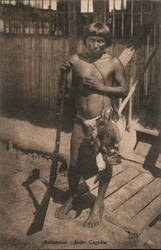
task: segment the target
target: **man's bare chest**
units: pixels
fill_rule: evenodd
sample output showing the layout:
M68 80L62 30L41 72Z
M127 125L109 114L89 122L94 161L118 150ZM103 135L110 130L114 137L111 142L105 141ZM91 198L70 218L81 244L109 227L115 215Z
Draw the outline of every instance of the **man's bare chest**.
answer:
M89 63L83 60L78 60L73 66L73 70L75 77L80 79L87 78L94 78L95 80L99 80L99 82L104 84L109 81L111 80L113 72L113 66L110 60L99 60L95 62Z

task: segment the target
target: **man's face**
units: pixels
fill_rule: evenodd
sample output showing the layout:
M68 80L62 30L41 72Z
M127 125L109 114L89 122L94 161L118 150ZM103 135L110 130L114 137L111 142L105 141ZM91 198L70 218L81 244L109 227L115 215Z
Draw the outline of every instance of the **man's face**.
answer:
M105 39L99 36L88 36L86 40L86 44L87 50L91 53L95 55L95 54L97 55L98 53L98 55L103 53L106 47L106 41L104 40Z

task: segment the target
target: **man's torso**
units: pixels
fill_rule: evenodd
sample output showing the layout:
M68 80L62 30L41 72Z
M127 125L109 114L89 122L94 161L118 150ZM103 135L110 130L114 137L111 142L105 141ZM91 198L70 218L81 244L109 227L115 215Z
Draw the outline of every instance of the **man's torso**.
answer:
M112 56L107 54L103 54L103 56L94 62L90 62L84 58L79 57L81 56L76 55L72 56L71 62L72 64L72 79L74 90L76 104L77 114L83 118L86 119L91 119L101 114L102 110L111 108L111 99L107 96L94 92L94 91L83 88L83 82L85 78L89 78L94 79L95 83L95 86L105 85L108 86L112 86L113 75L114 71L114 65Z

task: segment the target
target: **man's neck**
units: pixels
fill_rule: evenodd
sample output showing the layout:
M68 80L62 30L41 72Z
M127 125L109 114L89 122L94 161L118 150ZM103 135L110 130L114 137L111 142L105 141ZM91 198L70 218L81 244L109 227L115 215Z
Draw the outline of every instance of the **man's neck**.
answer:
M88 62L90 62L91 63L96 61L102 57L105 52L99 54L88 52L90 51L86 51L86 53L81 54L80 57Z

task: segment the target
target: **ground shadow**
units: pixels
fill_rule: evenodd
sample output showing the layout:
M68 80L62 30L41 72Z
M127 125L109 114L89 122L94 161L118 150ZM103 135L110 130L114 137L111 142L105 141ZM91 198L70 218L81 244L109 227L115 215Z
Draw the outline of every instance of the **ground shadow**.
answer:
M46 205L41 203L42 204L39 204L34 194L29 186L27 186L25 187L29 194L31 198L35 209L33 221L30 226L27 232L27 235L31 235L42 230L43 226L43 222L41 221L37 221L36 215L41 213L44 214L46 209ZM76 199L75 200L73 204L73 210L77 211L76 212L76 217L80 216L83 210L89 208L91 209L93 205L96 198L96 196L89 192L89 188L86 192L85 189L83 194L81 195ZM65 204L63 203L68 199L70 194L69 191L63 191L55 187L53 187L51 195L53 202L61 204ZM43 199L47 193L45 192ZM38 226L41 225L40 227Z
M87 208L91 208L95 200L96 196L91 193L88 186L85 182L81 182L83 183L79 184L78 190L80 194L80 196L75 200L74 205L74 210L79 210L79 211ZM65 191L53 186L52 190L50 195L55 203L62 204L69 198L70 194L69 190ZM34 206L36 210L40 208L40 204L39 204L35 195L29 185L31 184L31 183L25 186L25 187L29 194L32 200ZM48 189L48 185L47 183L42 181L42 182ZM32 184L34 182L33 180Z
M9 118L17 119L23 121L28 121L34 125L39 126L45 128L57 128L58 126L58 117L55 109L51 109L35 105L22 106L10 105L5 105L0 111L0 115L4 117ZM74 120L75 114L75 106L73 102L73 101L67 99L64 103L64 108L62 126L62 131L69 132L71 132L73 127Z

